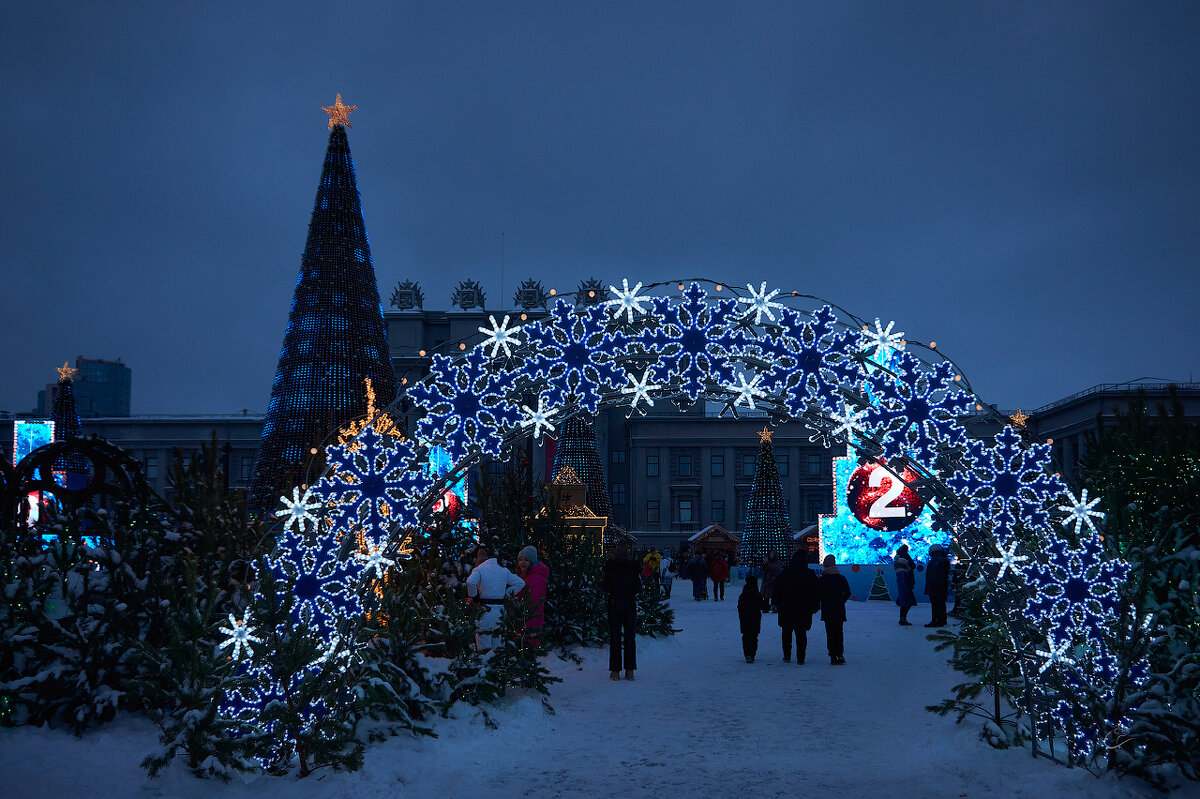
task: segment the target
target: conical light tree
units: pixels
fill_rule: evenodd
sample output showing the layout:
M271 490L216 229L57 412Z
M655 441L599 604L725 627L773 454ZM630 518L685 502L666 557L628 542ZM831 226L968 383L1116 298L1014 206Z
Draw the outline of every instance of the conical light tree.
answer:
M83 437L82 428L73 392L73 381L77 370L64 361L63 366L57 368L59 379L56 388L52 412L52 419L54 423L54 437L56 441L64 441ZM74 488L81 482L86 482L88 472L86 461L78 455L67 455L55 460L54 471L63 473L60 479L67 488Z
M611 529L612 507L606 481L606 475L598 455L594 417L582 413L568 419L562 424L560 436L557 443L551 482L557 480L564 468L568 467L586 485L587 507L598 516L608 517ZM605 528L604 541L606 549L611 543L609 529Z
M357 107L343 105L339 94L335 105L324 109L329 115L329 141L288 322L254 470L249 507L261 512L273 505L282 490L303 483L311 448L319 447L327 436L368 411L364 380L370 378L377 405L385 408L396 396L396 379L390 359L380 300L346 132L349 112Z
M786 557L792 549L792 535L789 525L789 513L773 451L772 432L765 427L760 433L760 446L751 493L747 506L738 557L744 565L752 567L758 566L769 552L776 552Z

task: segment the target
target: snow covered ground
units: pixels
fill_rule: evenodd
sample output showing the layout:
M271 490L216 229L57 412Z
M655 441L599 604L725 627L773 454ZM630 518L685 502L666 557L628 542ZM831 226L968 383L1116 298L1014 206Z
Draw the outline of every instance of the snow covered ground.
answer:
M78 739L62 730L0 729L0 771L4 797L210 797L375 797L662 797L743 794L754 799L799 795L953 797L1147 797L1160 795L1135 781L1100 778L1029 757L1028 750L995 751L979 740L977 723L959 726L924 711L924 706L944 699L957 677L924 636L929 606L915 608L912 627L898 627L896 606L886 602L849 602L845 666L829 666L822 623L817 621L811 634L807 665L783 664L776 617L765 615L757 663L743 662L736 613L736 583L724 602L693 602L687 583L679 583L672 601L681 633L667 640L639 640L637 680L609 682L606 650L585 650L583 667L551 657L550 670L561 679L550 699L555 715L546 714L538 697L516 697L493 714L500 727L489 731L473 710L437 723L438 739L397 738L369 747L364 770L350 774L321 771L305 779L253 777L227 784L195 779L178 767L151 781L137 764L154 746L154 729L142 720L124 719ZM1189 785L1172 796L1200 798L1200 786Z

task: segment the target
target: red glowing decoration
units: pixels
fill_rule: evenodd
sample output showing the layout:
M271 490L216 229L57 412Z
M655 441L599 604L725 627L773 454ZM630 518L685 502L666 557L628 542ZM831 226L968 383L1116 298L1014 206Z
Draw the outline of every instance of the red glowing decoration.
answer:
M847 494L847 505L862 524L874 530L896 532L915 522L922 512L925 502L907 483L914 483L919 476L906 466L898 479L888 467L877 461L858 466L848 481Z

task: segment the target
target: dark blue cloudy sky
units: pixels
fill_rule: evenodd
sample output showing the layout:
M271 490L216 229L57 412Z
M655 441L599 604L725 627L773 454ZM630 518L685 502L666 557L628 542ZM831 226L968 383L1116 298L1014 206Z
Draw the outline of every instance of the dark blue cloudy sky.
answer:
M506 234L506 296L526 277L567 291L592 274L610 282L701 276L818 294L867 319L893 320L915 340L936 340L989 403L1029 409L1098 383L1150 376L1182 381L1200 375L1200 3L898 2L309 3L102 3L78 2L6 4L0 12L0 82L6 102L0 193L0 409L27 411L65 358L121 358L133 369L135 413L220 412L266 408L326 143L326 106L337 92L356 105L350 137L381 293L408 277L423 283L427 308L445 308L457 280L477 278L497 303L501 233Z

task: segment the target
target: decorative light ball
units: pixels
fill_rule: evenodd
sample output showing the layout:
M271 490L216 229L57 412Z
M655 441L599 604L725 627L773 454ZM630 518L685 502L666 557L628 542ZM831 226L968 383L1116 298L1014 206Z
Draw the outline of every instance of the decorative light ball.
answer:
M851 474L847 488L847 504L858 520L871 529L892 532L899 531L915 522L923 510L925 502L906 482L915 482L919 476L906 465L898 479L886 466L877 462L871 462L860 466Z
M466 344L460 341L459 346L460 351L462 351L466 349Z
M678 289L681 291L683 291L685 287L683 283L679 283L678 285Z
M716 289L719 292L723 290L723 284L717 284Z
M521 321L527 321L528 317L527 313L522 313L520 316Z
M314 447L310 449L310 453L311 455L315 455L318 453L318 449Z
M929 344L930 349L936 349L937 345L936 341L931 341Z
M556 289L552 288L548 291L551 296L555 296L556 294Z
M427 353L426 354L426 350L422 349L420 350L419 351L419 356L421 357L425 357Z
M594 298L596 295L594 290L589 290L588 294L589 298Z

